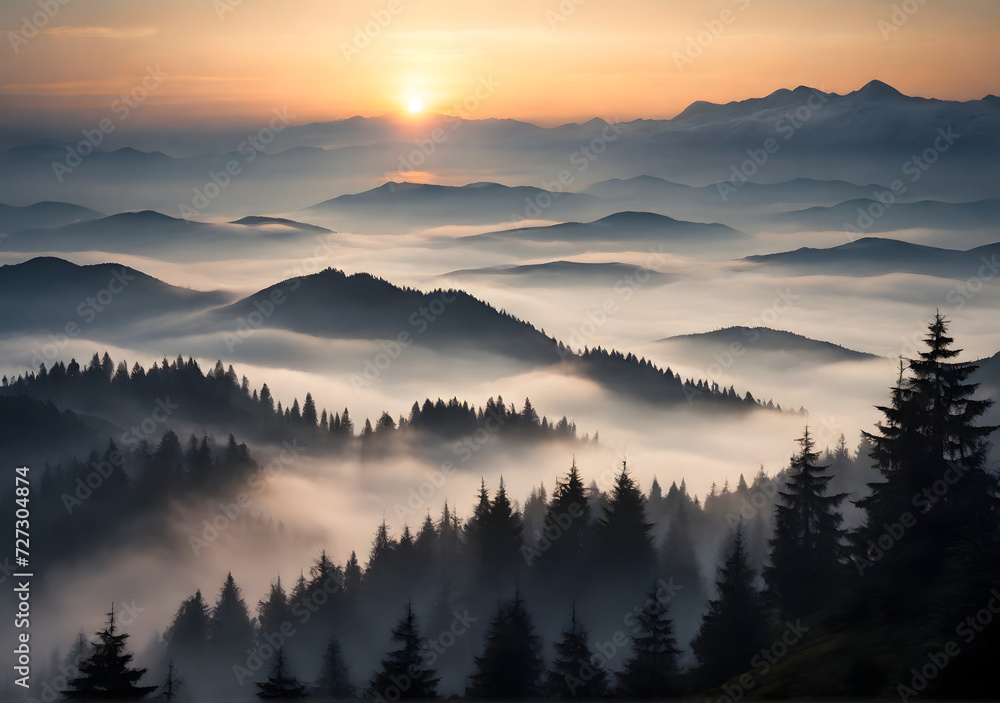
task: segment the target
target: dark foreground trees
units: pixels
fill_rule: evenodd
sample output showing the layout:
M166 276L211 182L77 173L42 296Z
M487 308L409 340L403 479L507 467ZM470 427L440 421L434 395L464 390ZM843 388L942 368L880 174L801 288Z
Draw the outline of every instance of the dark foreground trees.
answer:
M470 679L467 694L471 698L508 700L529 698L538 694L544 667L541 655L541 641L535 631L533 621L520 594L516 593L512 600L499 602L496 614L487 631L482 655L475 658L475 670Z
M370 682L370 693L377 701L432 699L437 697L437 688L440 680L435 671L424 665L424 640L420 635L412 604L408 601L403 617L392 630L392 640L400 645L382 660L380 668L374 675Z
M69 688L61 692L66 698L86 700L134 700L144 698L155 690L157 686L139 686L138 682L148 670L129 666L133 658L132 654L125 651L125 644L128 634L119 632L115 620L115 612L113 604L105 628L97 633L97 640L92 643L92 653L79 666L80 676L68 680Z

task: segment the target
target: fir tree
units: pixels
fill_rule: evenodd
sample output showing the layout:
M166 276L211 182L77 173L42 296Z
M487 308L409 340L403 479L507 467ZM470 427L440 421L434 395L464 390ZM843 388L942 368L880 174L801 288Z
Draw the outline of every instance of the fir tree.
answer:
M259 601L257 606L259 627L259 640L263 641L277 633L282 633L282 627L287 622L292 622L292 612L285 592L281 584L280 576L271 585L268 596L267 601Z
M778 608L783 619L795 619L813 612L825 604L840 589L845 555L843 543L844 533L840 526L843 519L838 507L847 494L827 495L828 484L833 477L825 473L829 466L820 466L814 442L806 426L803 436L797 440L802 450L792 457L784 490L779 491L780 502L775 508L774 536L770 541L770 564L763 572L769 595Z
M381 662L381 666L370 681L370 691L372 695L383 700L414 699L432 699L437 697L437 687L440 680L433 669L427 668L424 664L425 640L420 636L412 604L408 602L404 616L392 630L392 641L399 643L399 647L389 652Z
M643 578L650 576L655 567L654 552L651 535L652 526L645 520L645 499L628 472L627 465L623 460L621 471L617 478L612 494L604 510L604 515L598 523L595 535L597 558L608 574L613 574L616 580Z
M548 674L547 691L550 696L557 698L575 698L588 700L606 697L608 690L608 675L599 662L593 660L593 655L588 642L589 633L577 620L575 602L572 608L570 626L563 631L561 640L555 644L556 657Z
M220 594L211 616L211 633L210 646L215 654L224 661L239 662L246 659L246 651L252 647L253 627L241 590L236 584L231 573L229 573L221 589Z
M341 645L337 637L331 637L324 652L320 674L315 693L322 698L329 699L343 699L356 697L356 688L351 684L349 667L344 659Z
M69 689L61 692L66 697L72 699L95 700L133 700L143 698L155 690L157 686L138 686L138 682L148 670L129 667L133 655L125 651L125 642L128 637L127 633L119 633L115 621L115 612L112 606L105 629L97 633L97 640L92 645L90 656L79 665L80 676L69 679L68 683Z
M183 681L176 675L174 662L170 659L164 681L160 687L162 691L161 697L168 701L171 701L178 697L183 689Z
M680 653L674 633L674 628L666 598L655 585L640 612L633 617L632 654L625 664L622 672L618 674L618 696L640 699L675 697L679 690L677 660Z
M466 693L470 698L487 699L526 699L538 694L544 667L541 655L541 642L535 631L532 619L518 593L511 601L500 601L496 617L491 622L486 634L483 654L475 658L475 670Z
M591 514L588 498L574 458L568 473L563 481L558 481L544 519L544 535L548 541L546 549L542 551L539 561L550 574L573 573L582 568L585 557L591 545ZM554 533L554 538L547 536Z
M302 420L306 427L311 429L316 427L318 421L316 405L311 394L307 392L302 410Z
M996 475L985 467L990 445L987 437L998 428L974 424L990 407L993 401L974 399L978 385L967 381L977 368L972 364L951 361L961 352L952 348L954 340L947 335L947 321L938 313L928 327L927 349L908 363L910 377L904 378L902 363L899 379L892 391L890 407L878 407L886 419L877 425L877 433L863 433L872 446L870 455L883 480L869 484L872 493L856 503L866 511L865 521L856 536L855 563L871 584L882 579L880 604L894 608L924 609L921 594L909 587L916 580L926 583L957 564L955 555L992 554L1000 520L1000 486ZM916 522L885 555L876 547L886 527L908 512ZM957 582L965 582L966 599L988 591L988 581L968 569L964 575L957 575ZM933 492L934 485L948 484L943 496Z
M296 699L305 697L307 693L305 685L298 681L289 671L283 647L279 647L276 654L276 659L265 682L256 682L255 684L259 689L256 694L260 699Z
M701 626L691 645L700 666L698 676L707 685L716 685L751 668L751 660L765 646L766 620L760 596L753 584L754 573L748 562L743 536L743 529L740 523L735 532L732 544L720 568L716 584L717 598L710 601Z
M172 623L165 633L168 655L171 659L185 663L201 663L208 650L210 631L210 616L208 607L199 589L194 595L184 601L179 608Z

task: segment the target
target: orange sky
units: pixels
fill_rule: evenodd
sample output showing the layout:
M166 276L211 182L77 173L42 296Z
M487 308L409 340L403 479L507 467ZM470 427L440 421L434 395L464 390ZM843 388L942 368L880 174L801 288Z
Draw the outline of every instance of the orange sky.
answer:
M255 121L275 108L287 107L299 123L400 110L416 97L432 112L455 113L466 99L470 117L511 117L548 124L591 118L671 117L695 99L726 101L767 94L778 88L806 84L842 94L878 77L909 94L966 100L1000 92L1000 2L988 0L642 0L357 0L353 2L322 0L71 0L48 18L38 1L4 0L0 14L0 122L83 124L108 113L116 97L138 85L149 66L169 74L132 113L129 127ZM484 80L496 87L473 98Z

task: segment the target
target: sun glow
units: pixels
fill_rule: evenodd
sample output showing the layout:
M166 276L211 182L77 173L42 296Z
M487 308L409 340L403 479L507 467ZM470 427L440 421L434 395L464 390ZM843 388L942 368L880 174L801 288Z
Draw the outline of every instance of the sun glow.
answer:
M423 100L419 98L414 98L409 101L408 106L408 111L413 114L416 114L422 112L424 108Z

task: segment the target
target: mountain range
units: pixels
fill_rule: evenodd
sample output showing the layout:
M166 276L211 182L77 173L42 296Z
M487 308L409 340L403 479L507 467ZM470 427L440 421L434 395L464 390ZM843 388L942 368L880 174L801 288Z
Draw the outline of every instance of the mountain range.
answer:
M793 251L744 257L743 261L762 266L793 268L798 275L826 274L863 277L894 273L908 273L958 279L977 278L982 282L996 279L1000 266L997 259L1000 254L1000 243L991 244L964 251L915 244L891 239L866 237L841 245L826 249L805 247Z

